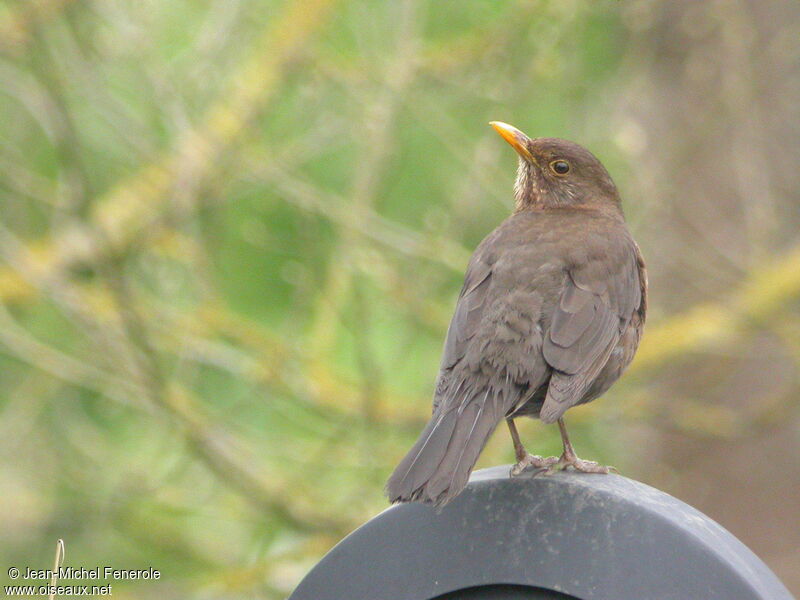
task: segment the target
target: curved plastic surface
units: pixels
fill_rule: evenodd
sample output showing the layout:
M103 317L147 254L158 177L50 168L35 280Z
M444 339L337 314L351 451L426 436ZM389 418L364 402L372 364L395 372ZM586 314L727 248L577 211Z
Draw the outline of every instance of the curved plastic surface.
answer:
M394 505L352 533L330 551L299 585L289 600L429 600L448 593L474 587L504 584L551 590L585 600L690 600L792 600L790 593L758 557L716 522L675 498L639 482L616 475L596 475L564 472L551 476L508 478L509 466L491 468L475 472L466 490L441 510L418 504Z

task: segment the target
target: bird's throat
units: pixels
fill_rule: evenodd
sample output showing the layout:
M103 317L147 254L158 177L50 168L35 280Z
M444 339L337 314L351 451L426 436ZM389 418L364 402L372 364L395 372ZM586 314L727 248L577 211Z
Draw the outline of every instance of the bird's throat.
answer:
M515 209L517 212L526 208L543 204L542 197L543 191L540 187L538 173L535 172L536 166L525 160L520 158L518 164L517 175L514 187L515 203Z

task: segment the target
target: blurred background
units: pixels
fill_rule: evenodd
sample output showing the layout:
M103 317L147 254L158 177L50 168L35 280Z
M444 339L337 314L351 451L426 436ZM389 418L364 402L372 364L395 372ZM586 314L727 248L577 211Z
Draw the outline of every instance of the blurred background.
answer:
M506 120L533 136L563 136L586 145L602 159L622 190L628 221L648 262L651 287L649 322L637 361L604 399L569 413L570 430L579 455L617 465L623 473L672 493L710 515L743 540L800 595L800 209L800 4L793 0L558 0L524 1L208 0L3 0L0 17L0 566L48 568L59 536L66 541L66 565L160 569L161 581L115 583L114 598L283 598L335 541L386 506L381 486L427 420L440 350L470 252L511 211L516 155L486 122ZM561 450L557 429L529 420L520 429L530 451L551 455ZM512 462L513 453L506 431L497 431L478 466Z

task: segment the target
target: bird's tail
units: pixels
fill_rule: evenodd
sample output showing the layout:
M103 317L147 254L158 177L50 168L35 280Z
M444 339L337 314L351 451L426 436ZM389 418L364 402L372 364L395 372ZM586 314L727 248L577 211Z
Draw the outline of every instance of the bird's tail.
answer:
M485 387L479 393L471 393L459 404L440 408L427 425L417 441L392 474L386 485L386 492L391 502L419 501L439 505L443 505L457 495L465 486L481 451L504 414L502 398L503 394Z

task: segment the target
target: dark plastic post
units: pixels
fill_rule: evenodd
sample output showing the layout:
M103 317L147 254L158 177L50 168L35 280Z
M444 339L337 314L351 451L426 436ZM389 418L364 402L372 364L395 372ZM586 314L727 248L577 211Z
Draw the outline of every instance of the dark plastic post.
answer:
M765 564L737 539L711 519L677 499L644 484L620 476L571 473L510 479L508 465L475 472L465 492L441 510L417 504L397 505L379 514L333 548L299 585L289 600L449 600L453 598L624 600L792 600L792 596Z

